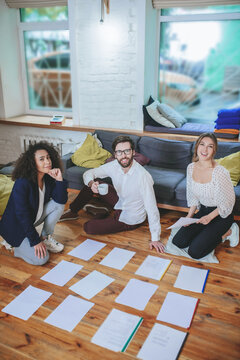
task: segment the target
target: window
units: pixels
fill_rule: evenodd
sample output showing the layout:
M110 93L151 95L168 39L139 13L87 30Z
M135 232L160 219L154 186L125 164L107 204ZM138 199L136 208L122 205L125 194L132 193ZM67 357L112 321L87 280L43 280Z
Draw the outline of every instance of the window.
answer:
M22 53L24 67L23 72L25 80L25 89L27 109L26 113L43 114L64 113L72 111L71 85L70 66L69 34L68 25L68 10L66 6L61 7L41 8L26 8L20 10L20 32L22 47Z
M239 105L240 101L240 49L239 44L240 22L240 5L233 6L215 6L203 8L178 8L162 10L160 18L160 48L159 71L159 100L172 106L191 121L204 122L213 122L217 117L218 110L222 108L231 108Z

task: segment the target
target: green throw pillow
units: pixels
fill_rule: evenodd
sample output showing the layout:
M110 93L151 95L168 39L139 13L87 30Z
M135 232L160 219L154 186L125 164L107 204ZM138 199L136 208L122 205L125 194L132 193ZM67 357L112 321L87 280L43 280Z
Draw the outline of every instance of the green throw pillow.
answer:
M0 215L3 215L4 212L8 202L9 197L11 193L14 183L11 179L11 178L5 175L1 174L0 175Z
M94 168L98 167L103 164L104 164L107 158L111 157L111 153L110 153L106 150L100 147L96 140L92 135L88 134L86 139L81 147L78 149L76 151L71 157L71 159L74 164L78 166L89 168Z
M221 165L227 169L229 171L232 183L233 183L233 186L236 186L238 183L240 179L240 151L229 155L223 158L217 159L216 158L217 163Z

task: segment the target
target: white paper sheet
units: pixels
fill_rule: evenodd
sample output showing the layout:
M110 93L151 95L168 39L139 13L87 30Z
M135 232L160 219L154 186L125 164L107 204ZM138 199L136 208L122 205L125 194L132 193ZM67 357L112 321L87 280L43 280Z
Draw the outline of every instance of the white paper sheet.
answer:
M179 220L178 219L176 223L175 223L166 229L171 229L181 227L183 226L192 224L197 222L199 219L194 218L180 217Z
M104 243L89 239L88 239L79 245L74 249L67 254L70 255L71 255L86 261L90 259L92 257L105 246L107 245Z
M52 295L52 293L37 288L30 285L19 295L5 307L1 310L4 312L14 316L23 320L28 320L33 313Z
M69 288L69 289L86 298L89 299L96 295L96 294L102 290L115 280L115 279L112 278L108 276L97 271L93 271L88 275Z
M132 307L139 310L144 310L148 302L157 289L158 287L159 286L136 279L130 279L128 283L121 293L120 294L115 300L115 302Z
M103 265L117 269L122 270L124 267L130 260L135 254L135 252L119 248L115 247L100 263L102 265Z
M157 317L157 320L163 321L175 325L180 326L184 328L189 328L195 311L199 300L196 298L191 297L171 292L168 292L163 304Z
M151 278L156 280L160 280L163 276L171 263L171 260L161 258L149 255L148 255L141 265L140 266L135 273L135 274Z
M48 282L59 286L63 286L83 268L83 266L63 260L61 262L57 264L57 265L44 275L40 279Z
M98 345L116 352L120 351L124 351L131 340L133 336L136 332L142 321L141 317L123 312L115 309L112 309L110 313L95 334L91 340L91 342Z
M174 287L182 289L200 293L203 293L208 275L209 271L210 270L201 269L182 265L179 272L178 276L174 285Z
M70 295L44 320L47 323L67 331L71 332L80 321L85 315L92 307L95 304L80 298Z
M139 352L137 357L144 360L176 360L181 349L187 333L177 330L161 324L154 324L154 325L151 331Z

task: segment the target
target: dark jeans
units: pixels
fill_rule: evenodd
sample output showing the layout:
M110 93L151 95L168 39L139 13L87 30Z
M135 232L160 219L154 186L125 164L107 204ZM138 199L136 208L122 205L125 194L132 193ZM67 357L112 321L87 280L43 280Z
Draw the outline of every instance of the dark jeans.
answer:
M181 227L173 239L173 244L180 248L184 248L189 247L188 252L191 257L197 259L201 258L205 256L214 250L222 241L222 236L229 230L231 226L234 221L233 215L231 214L226 218L222 218L218 216L212 220L209 224L205 225L201 224L193 224L186 227ZM217 208L215 207L206 207L201 205L200 211L193 216L195 218L200 218L208 214Z
M105 234L116 233L122 231L126 231L135 229L142 224L130 225L126 224L118 220L121 214L121 210L114 210L114 216L103 219L93 219L89 221L84 224L84 229L87 234ZM75 199L70 205L70 210L76 213L81 209L91 200L94 195L93 191L88 186L84 186L81 191ZM98 195L102 199L113 208L118 201L118 196L115 189L112 185L108 185L108 193L105 195ZM105 183L98 179L99 183Z

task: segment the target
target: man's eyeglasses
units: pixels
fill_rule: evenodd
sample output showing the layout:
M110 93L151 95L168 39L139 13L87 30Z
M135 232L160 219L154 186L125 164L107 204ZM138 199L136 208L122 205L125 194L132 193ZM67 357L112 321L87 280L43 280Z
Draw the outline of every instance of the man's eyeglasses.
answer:
M129 155L131 153L132 149L127 149L123 150L119 150L115 151L116 156L121 156L124 152L125 155Z

